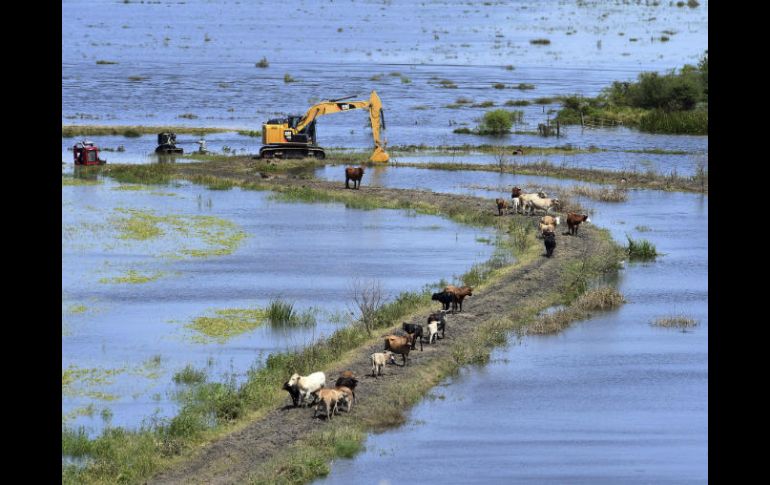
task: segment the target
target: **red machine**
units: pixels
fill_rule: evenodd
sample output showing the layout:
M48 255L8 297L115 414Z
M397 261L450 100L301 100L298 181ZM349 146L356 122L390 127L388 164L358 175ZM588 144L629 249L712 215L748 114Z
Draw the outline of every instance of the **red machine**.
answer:
M100 159L98 155L98 147L93 142L87 141L79 142L73 147L74 165L98 165L105 164L106 160Z

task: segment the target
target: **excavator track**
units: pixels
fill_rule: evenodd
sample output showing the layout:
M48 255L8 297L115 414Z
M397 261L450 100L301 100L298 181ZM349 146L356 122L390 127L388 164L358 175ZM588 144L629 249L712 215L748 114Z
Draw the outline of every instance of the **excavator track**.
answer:
M267 145L262 147L257 158L264 159L293 159L310 158L325 159L325 154L324 149L318 146L298 145L283 144L279 145Z

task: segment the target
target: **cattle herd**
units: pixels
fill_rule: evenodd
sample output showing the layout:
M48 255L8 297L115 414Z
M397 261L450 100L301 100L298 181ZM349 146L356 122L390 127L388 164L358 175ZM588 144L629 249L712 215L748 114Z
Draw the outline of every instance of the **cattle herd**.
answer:
M561 201L556 198L549 198L544 192L530 193L523 193L519 187L514 187L511 192L511 203L501 197L495 200L498 211L498 215L502 216L508 211L530 215L534 215L536 210L541 210L545 212L539 222L539 230L544 242L547 257L552 257L556 244L556 226L560 225L561 218L548 215L551 209L558 210L562 209ZM569 230L562 235L570 235L577 236L578 228L582 222L590 222L588 215L571 212L567 212L566 224Z
M446 323L446 314L450 313L462 312L462 303L465 298L472 295L473 288L468 286L458 287L449 284L440 292L432 294L431 300L441 303L443 309L428 316L426 326L403 322L401 334L384 335L384 351L370 354L372 377L376 379L382 375L384 367L389 364L396 364L395 355L399 354L402 358L401 366L408 366L410 351L415 350L418 342L422 352L424 341L431 345L445 337ZM320 371L304 376L294 373L282 387L290 394L294 408L316 405L313 417L318 416L319 411L325 411L326 419L330 420L342 407L348 413L356 399L355 390L359 382L352 371L345 371L336 380L333 388L326 388L326 375ZM562 218L549 215L550 209L559 210L563 207L558 198L549 198L544 192L530 193L523 193L519 187L513 187L511 194L511 202L499 198L495 200L500 217L508 210L527 215L534 215L537 209L546 212L539 222L539 229L544 241L547 257L552 257L556 244L556 226L560 225ZM587 215L568 212L566 220L568 232L562 234L577 236L578 228L582 222L591 222ZM347 167L345 171L346 177L346 188L350 188L349 181L353 180L354 188L358 188L364 172L362 167Z
M453 304L453 308L461 310L461 303L464 298L472 295L472 287L457 287L449 285L441 292L432 294L432 300L441 302L443 309L430 314L427 319L427 326L403 322L401 334L384 335L384 348L382 352L374 352L370 357L372 368L371 377L376 378L382 376L384 367L389 364L397 365L394 355L399 354L402 358L401 366L408 366L410 351L415 350L418 342L422 352L424 343L436 344L439 339L444 339L447 325L446 319L449 304ZM313 418L320 415L329 420L343 409L349 413L353 403L357 400L355 391L359 381L351 370L342 372L334 383L334 388L326 387L326 374L320 371L304 376L295 373L282 386L288 392L292 400L293 407L315 406Z

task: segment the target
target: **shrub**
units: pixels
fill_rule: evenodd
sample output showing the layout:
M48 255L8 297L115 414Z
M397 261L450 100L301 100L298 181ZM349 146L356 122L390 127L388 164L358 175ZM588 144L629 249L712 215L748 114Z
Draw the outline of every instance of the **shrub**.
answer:
M479 127L479 133L497 135L508 133L513 125L513 120L509 112L505 110L500 109L486 112Z

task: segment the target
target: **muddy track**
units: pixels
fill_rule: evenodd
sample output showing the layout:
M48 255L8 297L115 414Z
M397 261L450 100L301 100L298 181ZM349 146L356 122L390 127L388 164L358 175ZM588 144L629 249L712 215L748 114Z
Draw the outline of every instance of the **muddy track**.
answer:
M557 234L557 246L552 259L541 257L509 273L493 284L465 299L462 313L447 315L446 338L433 345L424 345L424 351L416 350L410 353L409 366L401 367L401 357L397 356L398 365L386 365L383 377L371 378L370 354L383 350L383 342L358 349L352 362L344 368L323 369L327 376L327 384L335 379L341 371L349 369L354 371L359 380L357 391L358 401L349 414L343 413L329 423L320 418L312 419L313 410L308 408L290 408L290 398L286 395L286 406L270 411L261 419L202 448L188 460L158 475L146 483L161 484L227 484L248 482L249 474L264 461L313 430L356 420L356 410L388 398L389 392L402 382L416 378L421 365L434 359L451 359L450 344L468 334L480 323L506 315L515 315L518 308L530 300L538 299L545 288L550 289L559 281L563 266L572 259L581 257L588 248L600 244L597 231L590 226L584 226L578 238ZM393 196L433 202L445 207L460 203L483 206L488 210L494 210L491 201L474 197L456 196L417 191L361 187L361 194L376 192ZM344 190L344 184L305 180L286 180L285 183ZM233 178L253 178L248 175L235 175L232 171L208 174ZM426 324L427 314L413 318L410 323ZM182 170L188 174L194 170ZM436 311L441 305L436 302Z

